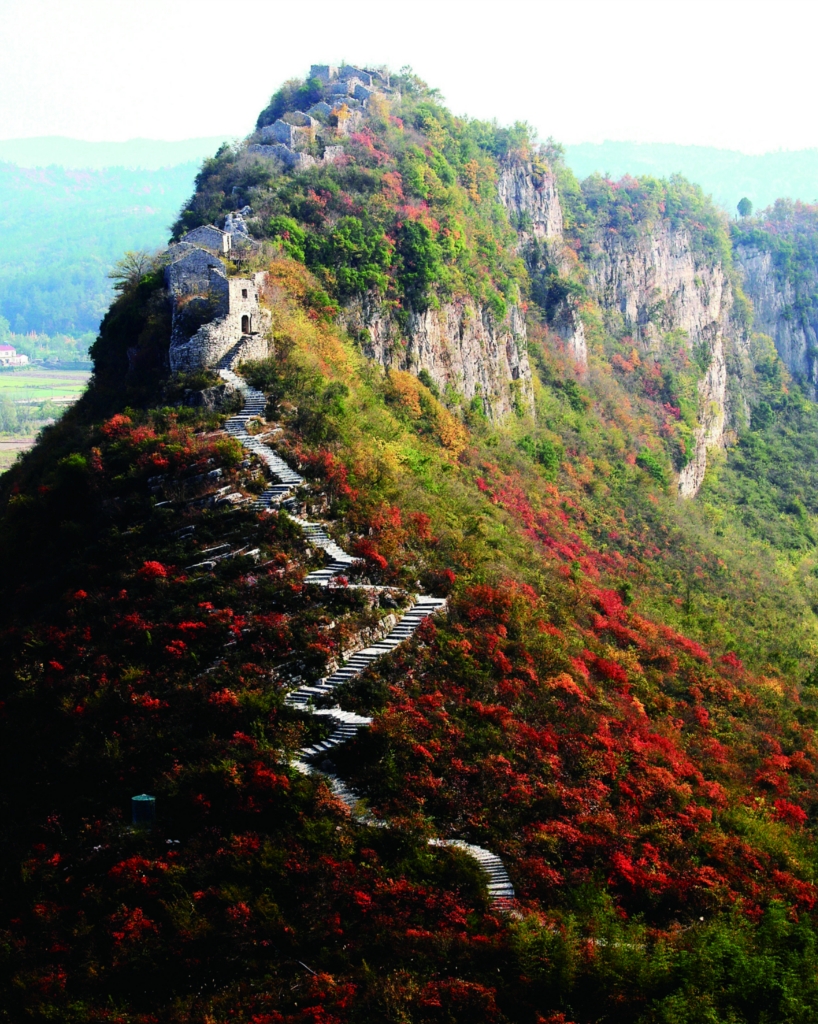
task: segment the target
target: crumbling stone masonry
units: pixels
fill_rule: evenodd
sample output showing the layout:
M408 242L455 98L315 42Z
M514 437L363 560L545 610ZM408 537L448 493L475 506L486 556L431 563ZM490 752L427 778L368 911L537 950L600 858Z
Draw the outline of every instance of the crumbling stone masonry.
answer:
M243 358L262 358L268 354L267 336L270 326L270 313L260 307L259 294L266 281L266 273L256 273L252 277L228 278L224 264L208 250L192 245L188 240L193 232L168 251L169 259L165 274L173 305L172 329L169 356L171 370L175 372L214 367L233 349L240 345Z

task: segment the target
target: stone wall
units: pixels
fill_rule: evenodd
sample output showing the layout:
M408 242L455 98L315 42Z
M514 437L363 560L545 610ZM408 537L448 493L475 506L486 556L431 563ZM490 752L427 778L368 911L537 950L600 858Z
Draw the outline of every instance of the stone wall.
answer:
M166 275L174 302L173 323L169 356L172 372L187 371L215 366L232 349L241 343L244 358L262 358L268 354L268 337L271 315L260 306L259 293L266 281L266 275L261 273L249 278L227 278L223 266L209 266L206 288L200 272L185 274L185 263L197 269L203 259L187 252L181 259L167 268ZM185 328L185 315L190 309L191 301L200 303L202 312L212 315L212 319L198 328L190 337Z
M323 82L328 83L336 79L338 75L338 67L329 65L312 65L310 69L309 79L318 79Z
M247 154L256 155L266 159L276 159L289 169L300 169L315 165L317 161L310 154L294 152L284 144L267 145L259 144L252 144L247 147Z
M295 144L296 137L299 131L297 127L280 119L271 124L265 126L260 130L259 135L264 143L281 143L292 148Z
M319 119L326 119L332 112L332 106L324 101L320 101L313 105L308 112L312 116Z
M356 68L350 65L346 65L339 68L337 78L341 80L357 79L363 85L369 88L372 88L372 75L365 70Z
M229 252L230 246L230 236L213 225L202 225L187 233L180 241L223 254Z
M252 359L265 358L269 353L269 341L265 334L261 333L243 338L235 321L235 317L228 315L205 325L188 341L181 345L171 347L169 352L171 371L176 372L185 372L205 368L213 368L232 350L241 344L243 358ZM268 312L262 310L262 317L268 329L270 316Z
M209 295L214 283L214 274L223 278L226 286L226 274L222 260L205 249L183 242L169 248L167 255L169 261L165 270L166 285L172 297Z
M318 121L311 115L302 111L293 111L284 115L284 119L287 119L287 123L291 124L297 128L315 128L319 126Z

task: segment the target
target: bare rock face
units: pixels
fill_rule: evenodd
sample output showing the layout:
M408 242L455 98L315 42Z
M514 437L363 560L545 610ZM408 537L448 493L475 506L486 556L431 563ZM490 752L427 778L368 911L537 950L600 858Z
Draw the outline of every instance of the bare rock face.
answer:
M589 289L604 311L620 315L635 341L646 352L661 352L666 334L671 331L684 331L684 342L690 350L704 346L708 360L708 369L699 384L699 427L696 432L695 454L679 476L679 494L684 497L694 496L702 485L707 461L707 450L723 446L728 412L728 352L747 348L748 341L731 323L730 314L733 303L732 287L720 263L694 250L688 232L663 223L635 238L613 235L599 236L589 266Z
M242 407L243 401L242 395L238 388L229 383L226 383L198 391L192 390L185 391L182 401L184 405L190 407L203 408L209 411L231 411Z
M683 229L675 230L662 222L647 233L632 239L618 235L600 235L589 263L589 288L604 310L618 310L638 342L647 350L654 349L665 332L675 329L687 331L692 346L709 341L724 327L724 318L732 303L732 293L721 266L694 252L688 232Z
M573 261L567 258L563 237L563 218L555 175L544 165L510 155L502 164L497 186L499 199L518 235L518 249L526 257L532 272L548 263L564 275L569 274ZM576 306L570 298L565 298L553 309L548 311L548 327L561 339L579 367L584 370L587 366L587 347L584 326Z
M582 371L587 368L587 344L584 325L578 311L570 298L566 298L560 303L559 307L552 312L549 322L549 329L565 343L566 348Z
M507 211L510 221L522 238L553 239L563 241L563 220L555 176L550 170L537 168L530 162L511 157L505 160L502 166L497 186L500 201Z
M705 476L708 450L722 446L731 416L730 401L742 403L740 377L750 342L731 320L734 293L721 263L694 249L688 232L661 222L633 237L600 233L587 266L586 288L604 313L633 336L636 344L645 352L661 353L668 332L679 332L689 349L704 350L709 365L699 384L699 405L694 456L679 474L678 489L682 497L696 496ZM518 234L520 251L534 276L544 270L568 278L576 261L563 242L563 219L555 176L545 167L511 156L502 165L497 194ZM570 294L546 311L549 329L563 341L581 369L587 365L587 346L583 322ZM793 359L805 359L812 341L792 333L780 341L793 352ZM770 316L779 316L788 298L770 293ZM727 380L731 373L738 376L731 393Z
M499 324L487 308L471 301L463 300L442 304L440 308L410 313L405 331L401 332L394 319L372 295L351 302L345 311L344 320L351 333L360 337L366 355L385 366L419 373L425 369L442 394L449 387L469 401L478 395L482 398L486 415L493 420L502 419L514 410L532 411L533 407L531 373L526 350L526 326L521 313L516 306L511 306L507 319Z
M814 325L792 314L797 297L790 281L776 275L771 252L747 246L737 246L735 252L737 262L742 272L744 288L754 307L754 326L756 330L771 337L781 359L795 378L810 385L814 397L818 396L818 336Z

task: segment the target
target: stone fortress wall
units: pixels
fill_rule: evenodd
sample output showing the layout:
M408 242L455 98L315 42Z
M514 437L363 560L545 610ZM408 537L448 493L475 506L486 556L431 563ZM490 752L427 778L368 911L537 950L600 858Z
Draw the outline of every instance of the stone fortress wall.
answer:
M251 277L229 278L219 253L226 254L245 241L244 210L230 215L233 232L223 231L211 224L197 228L168 250L168 261L165 272L166 282L173 306L171 340L169 354L171 370L175 372L213 367L240 345L243 358L262 358L268 354L268 334L272 315L260 306L260 293L266 282L266 273L256 273ZM204 321L191 335L190 323Z
M167 251L166 282L173 306L172 329L169 357L172 372L186 371L217 366L240 346L243 358L261 358L267 355L270 314L259 306L259 292L265 284L265 274L256 274L250 278L228 278L223 258L239 248L246 249L258 245L250 236L245 218L252 211L247 207L227 214L223 230L214 225L203 225L192 230ZM312 65L310 76L326 83L326 97L306 111L293 111L258 130L245 150L250 155L277 160L288 169L298 169L338 160L344 153L343 145L331 143L360 125L365 107L376 92L390 91L388 74L349 66ZM320 132L324 156L319 160L309 151ZM328 124L333 116L337 124Z
M325 98L306 110L289 112L271 124L262 127L247 148L247 153L263 158L279 160L287 169L300 169L318 164L335 162L343 153L343 146L330 144L326 136L322 137L323 155L320 159L307 151L311 143L326 127L331 116L335 115L337 122L331 129L333 136L343 136L357 129L362 124L363 112L372 96L389 94L391 100L400 99L399 94L390 88L389 77L385 71L365 70L350 66L312 65L309 78L321 81L326 87Z

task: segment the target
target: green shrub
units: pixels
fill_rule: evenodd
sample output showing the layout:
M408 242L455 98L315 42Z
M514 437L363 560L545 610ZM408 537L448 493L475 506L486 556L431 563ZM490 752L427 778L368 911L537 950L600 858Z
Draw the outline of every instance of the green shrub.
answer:
M562 447L545 437L534 439L530 435L526 435L517 442L518 448L543 467L547 476L552 479L555 477L563 457Z
M655 480L664 486L668 484L668 475L665 468L655 453L648 449L644 449L637 454L636 463Z

